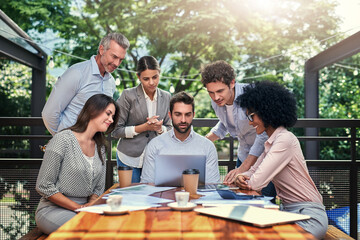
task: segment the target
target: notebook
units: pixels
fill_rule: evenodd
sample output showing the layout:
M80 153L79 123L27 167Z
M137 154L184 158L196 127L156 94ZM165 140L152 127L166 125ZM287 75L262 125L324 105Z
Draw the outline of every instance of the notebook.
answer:
M183 170L191 168L193 169L197 169L200 171L199 178L199 186L205 183L206 155L158 155L155 161L155 186L172 186L176 187L183 186L182 179L182 174Z
M267 209L251 206L240 205L238 206L224 206L205 208L198 208L194 211L204 214L224 218L234 220L251 224L258 227L267 227L280 224L284 224L293 222L301 220L305 220L310 219L310 216L301 214L291 213L283 211Z

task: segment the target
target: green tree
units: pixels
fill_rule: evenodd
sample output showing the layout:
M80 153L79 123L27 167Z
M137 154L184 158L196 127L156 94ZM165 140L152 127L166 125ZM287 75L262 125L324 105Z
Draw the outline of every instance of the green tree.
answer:
M98 1L92 0L78 1L74 3L70 1L43 1L29 2L25 0L18 1L7 1L4 5L3 10L19 22L26 31L33 29L41 32L46 28L51 29L67 42L58 49L68 52L86 59L96 53L99 40L108 32L117 31L121 32L129 38L131 45L129 52L130 57L122 64L122 68L133 70L139 57L145 53L153 54L161 64L167 63L166 71L163 75L170 78L160 86L169 89L171 82L175 87L175 92L186 89L196 93L202 89L198 81L186 81L184 85L178 80L170 77L199 79L199 71L201 64L220 59L243 65L250 62L259 61L238 70L239 75L252 76L285 66L289 59L285 57L280 57L269 61L261 62L260 60L275 54L281 53L309 38L320 39L326 38L336 31L338 18L334 15L334 4L324 0L315 1L307 0L273 0L270 4L265 1L229 0L184 0L180 1L144 0L132 0L122 1L106 0ZM136 86L136 76L132 73L124 71L118 71L115 75L123 80L121 88ZM80 60L57 54L57 59L72 64ZM14 18L21 13L24 18Z
M360 55L358 54L341 62L325 68L320 71L320 81L319 92L320 96L319 109L319 114L321 118L357 119L359 119L360 85L360 79L357 70L360 65ZM327 142L321 142L321 159L344 159L348 160L350 157L350 141L329 141ZM321 135L326 136L343 136L350 137L350 129L321 129ZM357 156L360 155L359 143L356 143ZM358 128L357 135L358 137L360 135L360 131Z
M0 60L0 107L0 116L9 117L31 117L31 89L32 69L15 62L7 60ZM0 140L0 150L4 151L0 155L2 157L29 157L29 152L26 150L29 149L29 142L26 140ZM15 135L30 134L30 127L25 127L10 126L8 127L1 127L1 132L11 135ZM53 76L47 75L47 91L49 94L55 80Z
M72 0L51 0L53 1L40 0L34 1L22 0L16 1L1 1L1 10L6 13L9 17L17 23L21 29L28 33L34 30L41 33L51 30L58 34L59 37L66 39L70 39L70 36L82 33L82 32L77 31L77 25L80 19L76 15L72 14ZM36 34L31 36L36 39Z

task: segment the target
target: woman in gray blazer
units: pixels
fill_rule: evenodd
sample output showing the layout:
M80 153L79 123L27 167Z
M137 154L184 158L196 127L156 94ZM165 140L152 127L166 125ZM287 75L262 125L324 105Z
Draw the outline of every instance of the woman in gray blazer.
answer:
M143 163L145 148L150 140L172 128L171 121L168 115L171 95L167 92L158 88L160 77L160 67L156 59L151 56L145 56L139 59L137 67L137 76L141 83L137 86L123 91L117 102L120 108L120 119L116 128L112 133L112 136L119 139L117 147L117 166L129 166L133 167L132 182L140 182L141 171Z
M103 94L96 94L88 99L79 115L75 125L56 134L54 136L47 145L46 149L36 183L36 190L42 197L35 214L35 218L37 225L42 232L49 234L65 223L76 214L75 210L88 205L103 193L105 185L105 174L106 170L105 157L105 139L104 132L109 133L113 130L119 117L119 108L112 98Z

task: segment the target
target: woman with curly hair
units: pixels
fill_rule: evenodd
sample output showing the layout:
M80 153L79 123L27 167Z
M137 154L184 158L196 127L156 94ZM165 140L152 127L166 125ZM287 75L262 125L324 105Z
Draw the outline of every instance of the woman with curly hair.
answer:
M250 123L256 130L257 134L261 134L265 131L270 138L264 144L265 148L264 153L260 156L255 164L246 172L239 174L236 180L236 184L244 189L255 190L260 190L272 181L282 202L280 209L284 211L303 214L311 216L310 220L305 220L296 222L299 226L319 239L323 237L327 231L328 223L327 217L324 206L322 202L322 198L309 174L303 154L298 140L295 135L285 128L291 127L297 122L296 107L296 101L293 94L284 87L277 83L266 81L262 81L245 87L244 93L236 99L240 107L247 109L247 117Z

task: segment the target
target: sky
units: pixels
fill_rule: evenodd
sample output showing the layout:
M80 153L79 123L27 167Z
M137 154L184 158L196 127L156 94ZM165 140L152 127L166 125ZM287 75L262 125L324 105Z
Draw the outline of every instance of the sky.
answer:
M351 31L353 33L360 31L360 0L338 0L339 4L340 3L338 7L336 12L338 16L340 16L343 20L344 21L342 25L341 26L342 31L346 31L352 28L357 28Z

